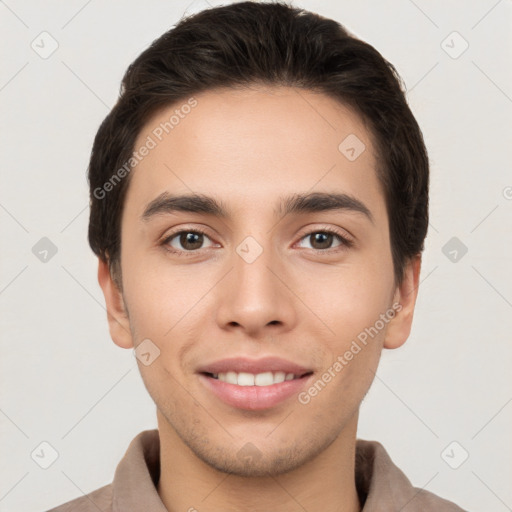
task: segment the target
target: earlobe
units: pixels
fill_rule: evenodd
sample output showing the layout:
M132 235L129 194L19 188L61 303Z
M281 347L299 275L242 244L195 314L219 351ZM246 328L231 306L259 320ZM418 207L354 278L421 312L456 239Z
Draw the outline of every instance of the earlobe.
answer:
M110 335L115 344L123 348L133 348L133 343L128 316L126 310L122 294L112 277L109 268L108 263L99 259L98 270L98 282L103 292L105 299Z
M384 348L393 349L402 346L408 338L410 334L415 306L418 290L421 265L421 255L419 254L410 260L406 266L402 283L397 287L394 299L394 303L399 303L401 307L396 313L394 318L390 322L387 327L385 339L383 344Z

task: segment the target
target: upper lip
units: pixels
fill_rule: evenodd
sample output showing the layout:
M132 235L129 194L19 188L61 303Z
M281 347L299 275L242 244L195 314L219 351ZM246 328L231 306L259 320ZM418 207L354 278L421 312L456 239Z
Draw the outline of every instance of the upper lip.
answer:
M233 371L237 373L244 372L255 374L267 372L276 372L281 371L287 373L292 373L297 376L301 376L312 371L312 370L303 366L287 360L277 357L266 357L258 359L251 359L243 357L233 357L212 362L203 366L198 369L198 373L209 373L213 374L224 373L229 371Z

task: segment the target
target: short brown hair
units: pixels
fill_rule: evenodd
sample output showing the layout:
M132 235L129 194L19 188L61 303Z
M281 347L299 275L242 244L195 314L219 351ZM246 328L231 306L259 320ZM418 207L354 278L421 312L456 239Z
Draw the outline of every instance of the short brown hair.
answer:
M402 282L405 265L409 259L423 251L428 225L429 162L422 134L405 98L405 88L395 68L373 47L350 34L344 27L335 21L284 3L260 3L247 1L205 10L179 21L177 25L157 39L129 66L123 78L118 100L99 128L94 141L88 171L90 198L89 244L96 255L108 264L115 281L120 287L121 214L130 176L130 172L106 193L97 193L130 160L136 139L147 120L158 110L206 90L259 84L296 87L323 93L354 109L368 126L376 145L378 168L376 172L383 187L389 220L390 240L396 285Z

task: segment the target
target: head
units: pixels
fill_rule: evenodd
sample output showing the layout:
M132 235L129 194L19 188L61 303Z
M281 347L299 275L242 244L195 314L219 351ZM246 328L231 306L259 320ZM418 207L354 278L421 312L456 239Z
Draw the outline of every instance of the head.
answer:
M398 72L373 47L353 36L339 23L284 4L243 2L207 10L185 19L155 41L129 67L123 79L119 99L97 131L89 167L91 207L88 242L99 259L99 281L105 294L112 339L121 347L134 348L147 339L160 353L149 366L138 362L146 386L157 406L160 421L203 461L219 469L246 475L288 471L314 457L356 422L358 408L371 383L382 348L398 348L409 336L416 295L421 257L428 224L428 160L421 132L408 106ZM235 407L218 399L205 384L205 370L217 360L237 356L253 359L270 356L292 361L308 370L300 395L263 410ZM238 451L250 442L259 452L249 468Z

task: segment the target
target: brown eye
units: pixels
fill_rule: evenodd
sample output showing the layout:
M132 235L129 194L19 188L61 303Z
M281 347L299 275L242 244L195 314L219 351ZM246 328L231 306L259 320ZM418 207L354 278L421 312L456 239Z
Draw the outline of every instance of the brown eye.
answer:
M203 232L190 230L188 231L181 231L174 234L169 237L165 240L165 243L171 246L174 250L179 251L188 251L188 252L203 248L203 245L205 241L205 238L209 240L209 238Z
M306 235L301 239L301 243L304 241L309 241L310 247L305 246L314 250L323 251L340 247L352 247L352 242L340 234L329 230L313 231ZM333 244L337 239L338 243L334 245Z
M333 240L333 234L323 232L313 233L313 234L309 235L311 244L314 249L326 249L331 247Z
M184 233L180 234L179 240L181 244L185 249L192 250L200 248L203 242L203 235L198 233L190 232L188 233Z

